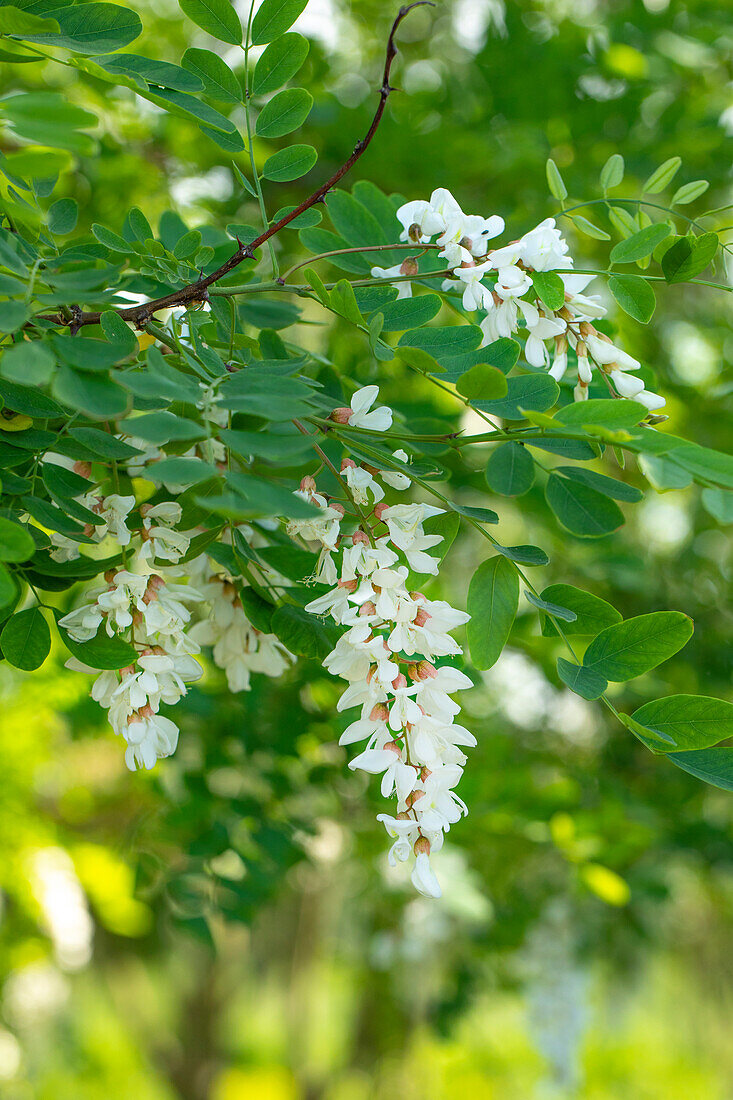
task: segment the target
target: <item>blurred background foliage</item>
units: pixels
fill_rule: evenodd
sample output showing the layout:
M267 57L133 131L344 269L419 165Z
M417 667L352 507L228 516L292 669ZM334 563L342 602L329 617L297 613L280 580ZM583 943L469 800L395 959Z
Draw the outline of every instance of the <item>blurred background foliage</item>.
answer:
M2 668L0 842L1 1096L16 1100L359 1100L556 1097L723 1100L733 1095L731 920L733 909L731 798L652 755L593 706L557 686L553 651L527 608L501 661L464 696L465 722L479 737L460 789L471 815L452 831L438 870L447 887L440 903L415 898L402 879L387 874L377 792L347 770L334 708L339 688L306 660L281 683L255 678L252 693L231 697L214 668L183 705L180 750L153 773L129 773L83 677L64 671L60 655L30 681ZM598 198L598 171L612 152L625 155L629 191L670 155L684 158L679 183L705 176L712 187L690 216L731 202L731 27L724 5L688 0L447 0L414 14L401 33L402 55L385 123L354 175L414 198L448 186L466 208L503 214L514 236L554 212L543 174L547 155L560 165L574 201ZM730 542L694 488L647 494L620 533L591 543L556 531L537 487L519 501L499 500L505 542L539 542L551 555L542 584L564 581L593 589L628 615L670 607L692 614L697 632L681 656L615 691L624 710L675 690L731 698ZM54 196L75 195L86 219L116 225L132 203L153 221L172 208L191 226L257 222L253 201L238 186L227 155L189 124L92 78L41 64L2 68L3 92L51 87L102 116L94 155L58 154L64 168ZM648 329L620 318L626 348L656 368L674 432L723 450L730 433L733 338L726 294L690 286L665 288ZM312 0L298 27L312 42L302 81L317 101L302 139L318 146L323 177L347 157L371 116L392 8L381 0ZM189 44L211 45L170 0L137 3L146 30L135 51L177 62ZM322 314L306 309L300 334L364 384L378 376L349 327L321 328ZM454 545L435 591L461 606L468 578L485 551L467 531ZM459 419L454 401L411 377L383 377L384 400ZM466 503L485 503L484 453L451 488ZM582 237L573 248L584 264L606 263L607 245ZM270 212L302 197L303 185L269 186ZM11 159L33 155L5 132L0 141ZM296 234L285 230L277 247L300 259ZM724 215L702 219L706 229L725 230Z

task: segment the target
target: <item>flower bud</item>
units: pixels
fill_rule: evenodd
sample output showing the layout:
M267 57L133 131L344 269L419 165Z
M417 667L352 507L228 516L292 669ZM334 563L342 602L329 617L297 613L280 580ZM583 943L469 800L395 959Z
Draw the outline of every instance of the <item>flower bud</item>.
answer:
M91 462L79 460L73 463L73 471L84 478L90 479L92 471Z
M415 666L416 668L416 678L422 681L429 679L437 678L437 669L427 661L424 660Z
M330 419L337 423L344 424L348 424L350 418L353 414L353 410L349 407L336 407L330 414L329 419Z
M369 715L370 721L379 721L386 722L389 717L389 713L388 709L384 703L375 704L375 705Z
M310 475L305 475L300 482L300 491L311 493L316 491L316 480Z
M360 529L357 529L352 536L352 542L354 545L361 544L365 545L369 545L369 539L366 533Z
M412 223L408 230L408 236L410 240L416 243L421 243L422 235L422 229L419 223Z
M417 613L413 622L415 626L422 627L426 625L430 618L427 612L422 608L420 608Z
M395 691L403 688L407 687L407 680L403 673L399 673L392 682L392 686Z
M429 840L421 834L415 842L413 849L416 856L421 854L430 855L431 847Z
M392 740L384 745L385 750L393 752L399 756L401 756L401 748L396 741Z
M399 270L401 275L413 277L417 276L418 272L418 265L416 261L413 257L408 257L401 265Z
M378 520L382 521L382 516L384 512L389 506L385 502L381 502L375 506L374 510L374 514Z
M361 616L370 616L376 614L376 606L372 601L368 601L361 605L358 614Z
M343 472L348 468L354 469L358 466L352 459L346 458L342 460L341 468L341 472Z
M337 582L337 587L345 589L351 593L355 592L359 582L355 579L346 581L339 579Z

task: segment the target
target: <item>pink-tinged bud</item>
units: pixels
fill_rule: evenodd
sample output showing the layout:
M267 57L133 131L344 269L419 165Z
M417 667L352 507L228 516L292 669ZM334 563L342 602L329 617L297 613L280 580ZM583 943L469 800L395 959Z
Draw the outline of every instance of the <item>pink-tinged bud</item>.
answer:
M119 670L122 677L126 677L135 674L136 670L135 665L129 665Z
M344 424L348 424L350 418L353 414L353 410L349 407L336 407L330 414L329 419L330 419L337 423Z
M147 587L157 592L165 583L164 578L156 574L152 574L149 578Z
M362 468L368 472L371 476L376 476L380 473L379 469L366 463L362 463Z
M392 686L395 691L407 687L407 680L403 673L399 673L392 682Z
M93 533L94 529L94 525L90 524L84 524L84 533L87 537L91 537Z
M436 668L427 661L423 660L417 666L417 678L422 681L437 678L438 674Z
M371 666L368 671L365 678L367 683L370 683L377 671L377 666Z
M372 601L368 601L360 606L358 614L361 616L371 616L376 614L376 606Z
M374 514L378 520L382 521L382 517L385 511L389 507L385 502L381 502L375 506L374 510Z
M300 491L311 493L316 491L316 481L312 476L307 475L300 481Z
M117 571L114 569L109 569L104 574L104 580L109 584L113 583Z
M337 582L337 587L345 589L352 594L358 588L358 583L356 579L346 581L339 579Z
M420 778L422 782L426 781L432 773L427 766L424 765L419 769L420 773Z
M384 703L379 703L373 707L369 717L371 721L377 722L378 721L386 722L389 717L389 713L388 709Z
M329 505L330 508L341 516L345 515L345 507L338 502L330 502Z
M422 608L420 608L417 613L413 622L415 626L422 627L426 625L430 618L426 611Z
M410 591L409 594L410 598L415 601L423 602L424 603L428 601L425 595L418 591Z
M411 820L409 812L402 811L396 814L396 820Z
M91 463L87 461L82 461L80 460L73 463L73 471L84 478L90 479L92 471Z
M104 508L104 503L102 497L95 497L93 502L91 506L91 510L95 514L100 515Z
M411 663L407 669L407 674L411 680L416 681L420 678L419 677L417 666L415 663Z
M150 647L145 647L142 651L141 655L146 656L153 655L154 653L154 649Z
M409 257L400 265L400 274L404 276L415 277L418 273L418 265L416 261L413 257Z
M153 506L149 504L142 504L139 509L140 514L143 518L147 516Z
M384 749L388 751L394 752L396 755L401 756L401 748L396 741L392 740L384 745Z
M369 539L366 533L363 530L359 529L353 533L352 538L352 543L355 545L360 544L365 545L369 545Z
M151 652L156 655L166 655L166 651L161 645L156 645L152 647Z
M412 808L417 801L424 796L424 791L415 790L409 795L405 801L407 807Z
M136 609L132 616L133 626L139 626L143 623L144 619L142 612Z
M342 461L341 468L341 472L342 472L349 468L354 469L358 466L352 459L346 458Z
M150 718L154 716L154 712L152 706L148 704L139 709L138 713L141 717L146 718Z
M415 842L413 849L416 856L422 854L429 855L431 850L431 845L427 838L421 834Z

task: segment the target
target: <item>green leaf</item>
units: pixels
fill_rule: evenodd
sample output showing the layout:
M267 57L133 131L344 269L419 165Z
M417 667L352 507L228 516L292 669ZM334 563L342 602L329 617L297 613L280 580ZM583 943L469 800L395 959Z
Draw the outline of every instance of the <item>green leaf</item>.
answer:
M544 411L552 407L556 402L560 392L558 384L549 375L542 373L509 378L507 382L507 397L499 400L476 402L476 407L482 411L504 418L522 419L524 409Z
M119 431L134 437L142 439L154 445L161 445L171 441L188 441L200 439L206 435L206 428L199 424L166 410L147 414L118 422Z
M240 45L242 41L242 27L237 13L227 0L179 0L180 7L187 16L199 27L218 40L233 45Z
M55 359L47 344L34 340L20 342L9 347L0 360L0 374L12 382L21 384L42 386L49 380L55 365Z
M43 664L50 650L51 641L49 628L39 608L34 607L15 614L7 621L0 634L0 646L8 662L15 667L27 671L35 670Z
M143 472L142 476L147 477L151 480L162 483L167 489L174 491L179 488L193 485L212 477L216 477L218 472L215 466L196 457L170 456L148 465Z
M520 564L524 564L534 566L543 566L549 563L549 559L545 551L539 547L529 544L524 544L508 547L495 544L494 547L498 553L510 560Z
M610 235L604 230L600 228L582 215L574 214L571 219L579 231L590 238L601 240L611 240Z
M288 182L299 178L311 171L317 160L317 152L312 146L304 144L295 144L277 152L266 160L263 170L264 178L276 182Z
M442 305L440 297L434 294L427 294L416 297L399 299L386 304L380 310L383 316L383 332L403 331L426 324L439 312Z
M271 617L271 630L290 651L300 656L321 659L329 653L337 640L338 635L334 628L322 619L298 607L286 604L278 608Z
M733 736L733 703L710 697L684 694L676 695L649 702L633 713L632 718L639 724L670 743L672 748L687 751L707 748Z
M306 7L307 0L264 0L256 13L252 22L252 35L251 39L253 46L271 42L284 34L296 20Z
M733 492L720 489L709 489L702 490L701 499L706 511L722 524L733 523Z
M117 670L135 664L138 654L134 647L118 635L108 636L105 625L101 624L95 637L83 643L75 641L62 626L58 626L59 635L64 645L75 658L91 668L101 670Z
M72 198L62 198L53 203L50 207L47 214L47 223L50 231L55 235L65 235L73 231L77 224L78 212L78 203Z
M138 349L138 342L134 332L117 313L111 310L102 311L100 319L100 324L105 336L110 343L126 350L127 355L135 354Z
M154 94L150 93L146 97L171 113L196 122L217 131L221 131L225 135L232 135L233 139L231 143L222 147L236 151L241 151L243 143L235 125L221 113L199 99L188 94L169 89L161 88L156 90Z
M188 48L182 57L181 64L184 69L198 77L203 87L204 93L221 102L233 104L240 104L242 100L242 91L237 78L225 62L216 54L206 49Z
M123 54L113 54L97 57L95 61L112 75L121 74L129 77L139 84L141 80L151 84L187 93L198 93L204 88L199 77L171 63L127 52Z
M0 561L7 562L24 562L35 553L35 542L26 529L19 524L0 516Z
M585 484L609 498L622 501L637 502L642 499L643 495L639 489L618 480L582 467L572 466L562 466L556 468L556 473Z
M556 311L562 308L565 302L565 288L561 277L554 271L532 272L532 282L539 298L546 305L549 310Z
M469 506L452 503L452 509L459 515L474 520L479 523L498 524L499 520L498 514L493 510L480 507Z
M546 173L548 185L551 194L557 199L562 202L567 196L568 192L558 168L553 159L548 158L546 165Z
M611 189L618 186L623 180L625 167L623 157L619 154L614 154L609 157L601 171L600 180L602 188L605 194Z
M562 526L572 533L581 537L601 537L620 527L624 522L623 514L614 502L591 487L553 472L548 479L545 490L545 496L548 504Z
M621 621L623 617L613 606L596 595L567 584L554 584L544 589L541 594L542 598L550 602L555 603L575 612L577 618L563 629L567 634L595 635L605 628ZM546 622L543 626L543 635L554 636L557 632L550 622Z
M243 457L253 456L276 462L296 461L306 454L312 453L313 444L310 438L301 434L279 434L272 430L264 432L222 429L219 433L219 437L224 444L234 452Z
M471 401L480 400L495 400L504 397L508 390L507 380L504 374L496 367L483 363L474 365L459 378L456 384L457 392Z
M702 272L713 259L718 249L719 239L716 233L707 233L696 237L692 234L677 239L665 253L661 261L662 271L668 283L680 283L691 279Z
M586 429L596 425L612 429L634 428L648 414L648 410L641 403L626 399L599 398L571 404L558 411L554 420L569 426L578 425Z
M708 783L725 790L733 790L733 749L726 747L676 753L669 753L667 759L671 760L675 765Z
M676 156L667 160L652 173L643 186L642 191L651 194L656 194L664 190L669 184L681 166L682 162L680 157Z
M671 201L671 205L685 205L692 202L708 190L709 186L709 181L701 179L684 185L677 190L673 196Z
M125 254L133 254L134 252L129 243L122 237L106 227L95 223L91 228L92 233L101 244L115 252L119 252Z
M104 54L118 50L127 45L142 33L142 24L138 15L130 9L112 3L87 3L82 5L62 7L54 10L53 17L59 24L60 34L42 33L25 35L27 40L65 48L78 53L88 55Z
M12 333L21 328L30 319L31 313L27 306L21 301L8 300L0 303L0 332L7 333Z
M650 255L658 245L670 235L672 231L670 225L666 223L655 223L640 230L625 240L615 245L610 254L611 263L627 263L636 261Z
M611 681L618 682L631 679L654 668L680 650L693 634L693 621L681 612L667 611L641 615L606 628L590 644L583 658L584 666L592 669Z
M53 418L64 415L64 410L54 401L36 388L23 384L19 384L3 379L0 383L0 394L7 408L25 415L35 418Z
M313 98L305 89L286 89L278 93L265 104L257 119L255 131L258 136L269 139L279 137L298 129L305 121L313 105Z
M193 258L201 245L202 239L201 233L197 230L191 230L178 240L175 245L173 251L174 256L178 259L184 260Z
M692 443L684 441L679 445L674 447L670 452L668 457L699 480L704 482L708 481L725 488L733 488L733 456L728 454Z
M642 277L637 275L628 274L610 276L608 286L616 301L627 314L644 324L648 323L654 313L656 302L654 291L648 282Z
M309 52L309 41L296 33L286 33L268 45L258 60L253 74L252 91L255 96L267 94L281 87L299 71Z
M533 592L528 589L524 591L527 600L540 610L545 612L555 618L567 623L571 623L575 621L577 617L575 612L558 604L553 603L535 595Z
M126 411L129 396L117 383L105 376L80 372L64 364L60 366L53 380L53 393L60 401L75 410L85 413L91 417L101 419L116 418Z
M557 669L560 679L574 692L587 700L593 700L598 698L604 693L608 686L607 680L601 675L594 671L583 666L579 666L563 658L557 658Z
M119 439L109 432L90 427L81 427L79 428L71 428L69 435L102 458L124 460L142 452Z
M521 496L531 488L535 475L535 465L531 455L524 446L517 442L510 442L501 445L494 451L488 463L485 476L488 484L494 491L506 496Z
M494 666L509 636L518 607L519 587L517 571L504 556L495 556L484 561L475 572L470 583L467 602L467 611L472 616L467 625L467 637L473 664L478 668L484 670Z
M17 587L10 573L2 563L0 563L0 608L5 608L13 602L17 594Z
M0 35L15 35L24 37L28 34L49 32L58 34L59 24L53 18L43 18L12 5L0 7Z

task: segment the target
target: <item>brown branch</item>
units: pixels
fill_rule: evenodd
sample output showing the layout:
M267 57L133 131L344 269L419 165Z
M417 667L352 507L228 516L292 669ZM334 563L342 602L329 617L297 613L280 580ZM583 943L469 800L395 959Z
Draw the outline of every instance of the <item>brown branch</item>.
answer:
M391 67L397 52L395 37L397 30L410 11L419 6L434 6L433 0L417 0L400 9L392 25L387 44L385 63L378 106L366 135L357 143L351 156L331 177L298 206L269 227L253 241L244 246L238 239L238 248L228 260L212 273L172 293L137 306L114 311L124 320L142 326L159 310L208 300L208 288L227 275L246 259L252 259L255 251L301 214L325 198L328 192L347 174L369 145L381 121L389 94L393 90L389 82ZM75 307L70 320L59 316L41 316L45 320L68 326L74 334L82 327L99 323L101 312L84 312Z

